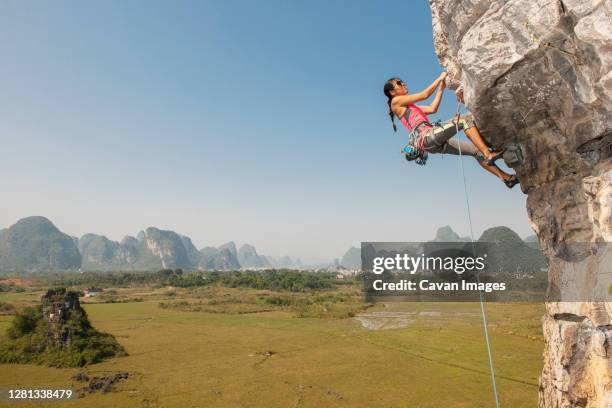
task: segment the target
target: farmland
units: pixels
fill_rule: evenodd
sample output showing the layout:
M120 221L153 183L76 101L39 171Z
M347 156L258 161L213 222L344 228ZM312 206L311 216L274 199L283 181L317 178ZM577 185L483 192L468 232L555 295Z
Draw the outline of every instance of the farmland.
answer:
M47 404L54 406L123 407L438 407L490 407L493 401L479 306L475 303L407 303L395 302L364 305L359 298L359 285L355 283L318 291L299 293L219 286L190 288L140 286L105 288L105 297L85 299L83 305L95 329L113 334L129 354L83 368L62 369L31 365L0 365L0 388L77 388L81 385L71 378L79 371L90 376L116 372L128 372L130 376L107 393L90 393L82 398ZM536 406L542 347L540 320L544 305L523 303L491 303L486 305L501 404L514 407ZM0 292L0 301L18 308L37 303L43 293L35 287L22 292ZM0 332L9 327L12 315L0 315Z

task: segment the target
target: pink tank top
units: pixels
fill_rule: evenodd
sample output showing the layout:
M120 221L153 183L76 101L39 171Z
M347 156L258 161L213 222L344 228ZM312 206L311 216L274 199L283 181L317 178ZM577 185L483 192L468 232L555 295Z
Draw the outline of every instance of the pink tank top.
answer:
M412 132L418 125L424 122L429 123L428 119L425 113L417 106L413 104L409 104L404 114L400 119L400 120L408 130ZM422 128L430 128L432 127L427 125Z
M405 113L400 118L401 123L411 132L419 125L424 122L428 124L419 127L419 144L422 148L423 139L421 136L424 132L432 128L429 124L428 118L424 112L417 106L413 104L409 104L406 109Z

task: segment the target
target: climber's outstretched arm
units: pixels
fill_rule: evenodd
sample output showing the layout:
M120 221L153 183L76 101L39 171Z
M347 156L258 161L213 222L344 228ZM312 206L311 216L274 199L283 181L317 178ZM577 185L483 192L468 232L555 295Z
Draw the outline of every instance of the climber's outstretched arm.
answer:
M431 105L425 106L420 106L420 107L425 114L433 114L437 112L439 105L441 101L444 90L446 86L445 81L441 81L439 84L439 87L435 97Z
M424 90L420 92L412 94L395 96L392 101L392 106L395 107L403 106L406 107L411 104L421 101L425 100L431 96L436 89L440 82L444 81L448 73L444 72Z

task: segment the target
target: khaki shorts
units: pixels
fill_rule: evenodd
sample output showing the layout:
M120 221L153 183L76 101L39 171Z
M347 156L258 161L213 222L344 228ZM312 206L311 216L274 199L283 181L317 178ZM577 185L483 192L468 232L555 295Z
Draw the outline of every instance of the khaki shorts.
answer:
M444 153L458 155L460 150L462 155L474 156L480 163L484 158L483 154L470 142L460 140L455 137L457 130L463 130L476 126L475 122L471 114L461 117L457 125L451 120L443 122L439 125L436 125L421 136L423 139L423 144L424 150L430 153Z

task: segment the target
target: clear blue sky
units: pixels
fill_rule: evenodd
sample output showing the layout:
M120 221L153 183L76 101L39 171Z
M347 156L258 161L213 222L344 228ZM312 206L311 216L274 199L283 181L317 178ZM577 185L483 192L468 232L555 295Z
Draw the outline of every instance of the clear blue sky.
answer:
M173 1L39 2L3 1L0 5L0 51L0 108L1 174L0 227L7 227L26 215L45 215L66 233L77 236L93 231L117 240L152 225L190 235L198 248L231 240L255 245L260 253L322 259L341 256L348 247L364 241L402 241L430 239L438 227L448 224L461 234L468 233L458 157L436 155L424 168L406 162L399 153L408 136L402 127L393 135L381 86L388 77L400 75L413 91L427 86L441 72L432 45L431 21L427 2L353 1ZM518 188L510 190L480 169L473 160L465 159L476 235L492 225L507 225L523 236L530 234L523 195ZM451 117L455 108L453 92L447 93L437 118Z

